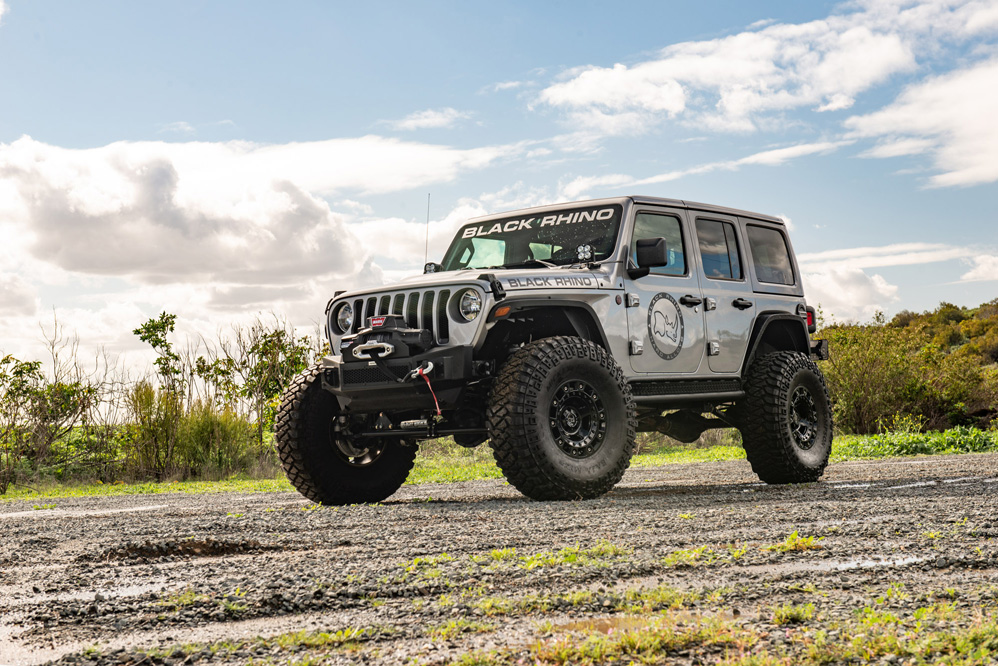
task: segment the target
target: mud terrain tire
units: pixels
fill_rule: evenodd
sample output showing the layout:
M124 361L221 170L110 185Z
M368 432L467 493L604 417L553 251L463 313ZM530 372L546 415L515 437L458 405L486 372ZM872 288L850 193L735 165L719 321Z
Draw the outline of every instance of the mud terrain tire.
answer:
M763 482L774 484L814 482L821 477L828 462L832 443L832 413L827 389L823 376L814 362L805 355L797 352L782 351L768 354L755 360L747 373L745 388L747 395L735 410L748 460L753 470Z
M320 367L314 366L296 377L285 392L275 420L276 446L283 468L292 485L303 495L314 502L329 505L378 502L392 495L404 482L413 465L416 452L416 445L406 445L405 440L398 438L357 441L334 431L334 421L339 412L336 397L322 389L319 377ZM360 455L348 455L343 448ZM344 439L341 445L337 444L337 437Z
M493 386L487 416L490 445L497 463L510 483L526 496L536 500L594 499L610 490L622 477L635 450L636 412L630 389L618 364L602 347L576 337L552 337L533 342L517 350L503 366Z

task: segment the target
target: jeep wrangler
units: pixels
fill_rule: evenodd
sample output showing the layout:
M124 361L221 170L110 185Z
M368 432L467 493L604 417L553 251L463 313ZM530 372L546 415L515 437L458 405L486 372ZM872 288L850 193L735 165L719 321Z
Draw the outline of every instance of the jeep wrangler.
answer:
M816 312L804 300L801 277L783 222L778 218L729 208L670 199L632 196L539 207L473 219L458 231L440 263L427 263L423 273L393 286L336 294L325 309L331 354L295 379L285 393L276 418L276 446L290 482L308 499L325 504L376 502L389 497L405 482L421 440L450 436L461 446L474 447L488 441L505 478L524 495L537 500L593 499L609 491L622 477L634 452L636 431L656 431L683 442L694 442L706 429L737 427L753 471L766 483L814 482L824 473L832 446L832 414L825 381L813 359L828 359L827 341L810 341Z

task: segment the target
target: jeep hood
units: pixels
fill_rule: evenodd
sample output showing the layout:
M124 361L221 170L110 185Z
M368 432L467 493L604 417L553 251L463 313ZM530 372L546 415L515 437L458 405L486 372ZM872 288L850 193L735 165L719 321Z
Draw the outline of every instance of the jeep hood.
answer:
M350 292L341 296L348 296L380 293L384 292L442 286L480 283L484 281L483 276L491 274L499 279L505 291L557 289L614 289L613 278L607 270L582 268L531 268L510 270L504 269L473 269L422 274L406 278L398 282Z

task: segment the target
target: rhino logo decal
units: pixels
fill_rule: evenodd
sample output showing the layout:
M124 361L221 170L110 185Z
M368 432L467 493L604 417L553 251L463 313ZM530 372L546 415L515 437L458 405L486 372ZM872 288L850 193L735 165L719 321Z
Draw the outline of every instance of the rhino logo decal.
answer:
M674 343L678 342L679 319L670 320L668 316L660 311L653 312L653 331L654 335L667 338Z
M656 353L665 360L672 360L680 353L684 340L684 321L679 304L674 297L667 293L658 293L652 299L648 307L647 324L649 340Z

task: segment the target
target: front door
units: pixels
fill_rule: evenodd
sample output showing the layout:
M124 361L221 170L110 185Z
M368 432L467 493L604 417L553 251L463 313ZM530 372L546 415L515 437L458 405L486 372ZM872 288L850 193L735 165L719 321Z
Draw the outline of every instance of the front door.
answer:
M636 240L648 238L665 238L670 262L665 266L652 268L648 275L635 279L625 279L625 299L630 344L629 357L632 370L639 373L694 373L699 369L704 353L704 321L694 253L690 252L692 238L684 211L665 209L638 210L635 217L630 244L632 265L636 265Z

